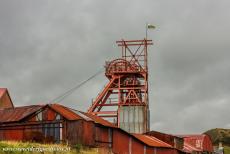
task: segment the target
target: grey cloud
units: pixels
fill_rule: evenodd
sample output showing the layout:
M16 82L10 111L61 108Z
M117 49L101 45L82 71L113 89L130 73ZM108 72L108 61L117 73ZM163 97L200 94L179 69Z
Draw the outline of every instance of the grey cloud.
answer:
M0 6L0 87L7 87L16 106L48 102L74 85L84 80L102 68L106 60L110 60L119 56L119 49L114 42L120 38L129 39L144 39L145 31L144 25L147 21L155 24L157 29L149 32L149 37L153 39L155 44L149 49L151 129L173 133L199 133L214 127L222 127L229 128L229 96L230 86L229 82L230 70L229 60L230 56L230 38L228 31L230 24L229 20L230 16L229 11L230 2L226 0L219 1L211 0L197 0L189 1L179 0L173 1L159 0L153 1L149 0L141 1L115 1L111 2L103 0L95 1L88 0L82 1L69 0L65 1L47 1L43 0L39 1L10 1L2 0ZM108 80L101 74L60 103L85 111L91 103L91 99L96 97L99 92Z

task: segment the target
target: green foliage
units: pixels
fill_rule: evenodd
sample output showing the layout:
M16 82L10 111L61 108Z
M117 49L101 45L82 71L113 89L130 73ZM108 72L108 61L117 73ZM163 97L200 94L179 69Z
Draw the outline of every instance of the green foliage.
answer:
M209 135L211 138L214 145L218 145L219 142L221 142L225 145L230 145L230 129L226 129L216 128L217 129L212 129L205 132L205 134Z
M81 144L77 144L75 145L76 151L76 152L80 153L81 149L82 151L83 146Z

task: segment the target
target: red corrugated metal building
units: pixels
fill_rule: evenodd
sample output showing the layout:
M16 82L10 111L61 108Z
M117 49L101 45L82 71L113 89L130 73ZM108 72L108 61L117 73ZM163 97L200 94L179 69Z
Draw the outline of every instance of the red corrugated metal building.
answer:
M173 135L160 132L154 131L149 131L151 132L147 132L146 134L152 136L153 136L169 144L173 147L180 150L183 150L184 142L183 138L181 137L180 137Z
M26 141L31 140L39 142L67 142L73 145L80 144L88 146L99 147L103 147L109 149L114 153L121 154L131 153L134 154L146 154L150 153L163 154L176 154L181 153L170 145L153 137L145 135L135 134L130 134L116 127L109 122L101 118L91 114L82 112L57 104L48 104L46 105L36 105L17 107L4 109L0 110L0 140L15 140Z
M197 154L204 153L213 153L213 148L212 143L210 137L204 134L198 135L175 135L167 134L160 132L155 131L151 131L146 133L148 135L153 136L169 144L175 148L186 153L199 153Z
M183 137L184 141L184 151L188 153L213 153L213 147L211 139L208 135L204 134L200 134L196 135L178 135L176 136Z
M26 141L49 142L53 142L58 143L62 142L66 143L67 142L72 145L80 144L95 147L102 147L116 154L178 154L187 152L189 153L190 146L194 146L193 140L187 136L182 136L186 142L184 152L173 144L172 140L176 139L160 133L158 135L148 134L131 134L115 126L111 123L95 115L78 111L59 104L32 105L28 106L14 107L9 95L6 89L0 89L0 96L1 104L0 113L0 140L13 140ZM206 143L207 138L204 137L199 140L206 142L202 143L203 149L211 148Z
M86 145L94 145L94 136L89 133L93 133L94 125L94 121L81 117L85 115L76 114L70 109L61 105L57 104L50 104L46 105L35 105L19 107L11 108L4 109L0 110L0 140L31 140L41 142L69 142L72 144L76 144L78 143Z

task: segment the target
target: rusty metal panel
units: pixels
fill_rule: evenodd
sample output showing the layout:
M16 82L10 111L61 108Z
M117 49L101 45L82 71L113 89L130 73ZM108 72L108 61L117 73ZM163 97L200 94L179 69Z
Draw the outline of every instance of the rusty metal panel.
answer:
M179 137L183 137L184 139L184 146L185 150L192 151L200 151L209 152L213 152L213 146L211 140L209 136L205 134L201 134L199 135L179 135Z
M8 124L0 127L0 138L3 140L13 140L28 141L32 141L44 143L49 143L54 142L58 143L60 140L60 128L60 123L58 122L49 122L51 123L45 122L47 123L42 122L38 122L34 123L29 122L27 123L23 123L19 124L19 123Z
M147 154L152 153L154 154L154 150L156 154L177 154L178 151L172 148L172 146L168 145L168 144L153 137L147 136L148 135L135 134L135 136L118 129L113 129L113 144L112 148L114 153L118 153L125 154L123 153L132 154L142 154L146 153Z
M202 147L204 151L214 152L212 151L214 151L212 141L210 137L211 136L209 136L205 134L205 136L203 142L203 146Z
M180 152L179 151L175 149L165 148L154 148L154 154L156 153L157 154L179 154Z
M89 118L95 122L93 123L98 123L104 126L111 127L115 128L116 126L108 121L103 119L103 118L97 116L89 113L80 112Z
M119 130L115 129L113 131L113 144L112 149L113 147L113 152L119 154L124 154L124 153L128 154L129 152L129 137L131 137L127 134Z
M3 132L4 136L4 140L14 140L19 141L23 140L23 130L18 129L20 130L14 129L16 130L4 130L4 134Z
M146 146L146 154L154 154L154 148L152 147Z
M122 106L121 108L120 106L119 117L119 122L120 128L128 132L133 133L144 133L146 128L144 128L146 121L145 107L143 106Z
M178 149L182 150L183 148L183 138L181 137L175 136L170 134L166 134L161 132L154 131L150 131L150 132L145 133L150 136L153 136L160 140L169 144L175 148Z
M83 144L89 146L94 146L95 144L95 136L94 132L95 126L93 122L83 121Z
M31 129L25 129L23 133L23 141L27 141L40 142L45 142L48 140L46 140L44 135L41 129L36 129L35 127L31 127ZM49 141L51 142L50 138Z
M141 134L132 134L133 136L144 143L149 146L156 147L162 147L169 148L173 148L171 145L164 142L152 136L145 135Z
M79 120L75 121L68 121L67 124L66 134L66 138L70 144L74 145L79 144L86 145L91 146L89 145L94 145L94 124L91 122L87 122L83 120Z
M83 121L81 120L77 120L79 121L68 121L67 124L66 135L66 139L67 139L69 144L74 145L78 144L82 144L83 140L83 123L82 125Z
M0 110L0 122L4 123L5 122L16 122L23 119L24 118L30 115L43 107L44 106L38 105L32 105L30 106L26 106L14 108L12 108Z
M131 145L132 149L131 147L131 153L134 154L144 154L144 149L145 145L141 143L134 139L132 139L132 147Z
M55 120L56 116L56 114L53 110L49 109L47 109L46 116L47 119L45 120Z
M71 110L71 109L61 105L57 104L53 104L49 105L51 108L60 114L68 120L77 120L82 119L82 118Z
M4 140L4 130L0 130L0 140Z
M95 129L95 141L97 146L106 147L111 147L112 142L111 129L111 128L106 127L96 126Z

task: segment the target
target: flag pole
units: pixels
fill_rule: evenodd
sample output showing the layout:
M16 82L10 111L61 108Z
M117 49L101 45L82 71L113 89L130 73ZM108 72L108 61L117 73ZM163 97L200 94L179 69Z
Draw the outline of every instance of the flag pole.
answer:
M147 41L148 33L148 29L155 29L155 26L151 24L148 24L146 21L146 28L145 26L146 30L145 38Z

